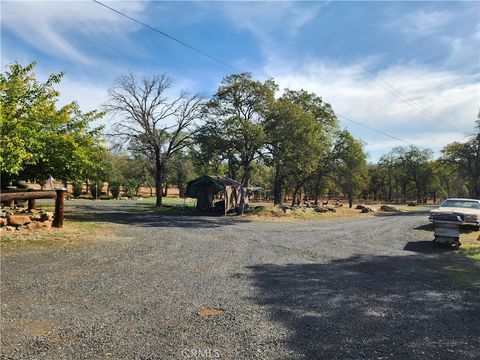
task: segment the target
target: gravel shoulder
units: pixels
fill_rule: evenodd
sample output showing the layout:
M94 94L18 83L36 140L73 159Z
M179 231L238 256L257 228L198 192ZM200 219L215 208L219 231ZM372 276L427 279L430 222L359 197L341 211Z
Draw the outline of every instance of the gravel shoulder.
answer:
M430 242L432 235L424 211L391 216L329 221L251 221L227 217L167 216L153 212L137 211L135 204L78 202L69 204L67 220L84 221L94 229L96 222L113 224L110 231L97 233L88 241L72 246L43 248L37 247L3 249L1 255L1 356L6 359L177 359L205 357L227 359L269 359L422 358L427 359L480 358L480 285L460 282L449 269L453 268L480 274L479 265L455 253L433 247Z

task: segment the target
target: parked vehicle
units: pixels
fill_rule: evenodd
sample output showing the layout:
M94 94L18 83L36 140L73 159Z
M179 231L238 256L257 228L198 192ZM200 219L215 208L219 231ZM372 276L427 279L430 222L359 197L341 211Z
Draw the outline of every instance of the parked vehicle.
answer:
M471 225L479 227L480 225L480 200L472 199L454 198L446 199L438 209L431 210L429 220L433 222L440 220L446 216L444 215L457 215L461 220L463 225Z

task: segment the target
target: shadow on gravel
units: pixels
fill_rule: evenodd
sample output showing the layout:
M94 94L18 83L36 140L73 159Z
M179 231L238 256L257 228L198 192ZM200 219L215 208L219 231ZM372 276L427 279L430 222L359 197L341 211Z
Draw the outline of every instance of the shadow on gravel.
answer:
M477 318L480 311L480 292L478 288L467 288L446 277L445 263L451 263L450 257L442 254L428 257L417 255L396 257L376 256L356 256L323 264L261 265L250 267L252 280L256 288L255 297L251 300L267 308L273 321L287 328L290 335L286 340L286 345L300 357L308 359L409 358L449 359L456 358L478 358L480 354L480 323Z
M431 231L433 232L434 230L433 223L426 223L428 224L424 224L415 228L414 229L414 230Z
M150 211L138 211L135 207L130 208L121 204L117 206L79 205L72 211L65 214L66 221L73 220L83 222L102 222L120 224L128 224L143 227L171 227L194 228L207 228L227 226L240 222L250 222L247 220L237 220L233 221L229 216L195 215L186 214L182 216L177 214L173 215L160 212Z
M431 240L432 241L417 241L415 242L411 241L406 244L403 250L408 251L426 254L436 254L444 252L452 252L453 250L447 246L441 247L437 245Z

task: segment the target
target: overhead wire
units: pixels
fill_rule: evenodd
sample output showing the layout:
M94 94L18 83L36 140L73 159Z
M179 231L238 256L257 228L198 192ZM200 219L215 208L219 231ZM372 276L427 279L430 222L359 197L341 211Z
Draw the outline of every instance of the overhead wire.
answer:
M164 32L157 28L145 23L101 2L97 0L92 0L93 2L110 10L130 20L151 30L196 52L224 66L237 71L236 67L233 66L222 60L175 37ZM420 111L431 117L437 118L441 123L442 120L429 112L428 110L424 109L414 103L392 85L385 81L380 79L379 80L383 82L393 89L393 91L381 85L378 81L374 79L375 83L387 91L396 96L401 96L406 101L417 108ZM389 134L383 131L357 121L343 115L337 113L336 115L346 120L390 138L401 142L412 146L412 144L395 136ZM445 122L444 126L449 126L458 130L452 125Z

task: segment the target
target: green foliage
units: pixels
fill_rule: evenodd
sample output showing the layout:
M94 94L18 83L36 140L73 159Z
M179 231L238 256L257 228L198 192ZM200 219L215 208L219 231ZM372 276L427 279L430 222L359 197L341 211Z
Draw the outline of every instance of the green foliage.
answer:
M178 188L180 196L183 196L186 190L187 182L195 178L198 175L196 175L193 163L191 159L188 155L184 153L178 152L172 157L167 166L169 176L167 178L167 183L174 186Z
M94 111L83 113L75 101L57 109L59 92L53 87L61 81L63 73L50 75L46 82L42 83L37 80L34 73L35 62L24 67L17 63L12 63L0 77L0 98L1 112L0 123L2 131L1 138L2 146L0 150L0 164L3 176L11 179L44 182L50 175L57 179L65 181L86 177L89 172L97 165L102 145L100 134L101 128L90 129L89 124L93 121L100 119L104 114Z
M100 200L111 200L115 197L105 195L99 196L98 200L99 199Z
M352 203L361 192L368 187L368 173L366 161L366 155L363 149L361 142L353 137L347 130L339 132L337 141L335 145L334 151L336 155L336 170L338 183L343 192L348 198L350 207L352 207Z
M226 161L228 169L228 177L236 178L242 170L242 182L245 186L249 185L251 179L252 163L257 159L264 144L265 138L262 122L271 104L274 100L274 94L277 87L271 79L264 82L254 80L249 73L226 75L212 99L207 105L206 113L208 117L207 123L201 127L196 135L195 140L198 144L198 155L196 163L200 169L206 164L211 165L213 169L218 169L219 162Z
M128 179L125 184L125 195L129 198L134 198L137 194L138 186L137 181L136 181L133 179Z
M467 142L463 143L455 142L446 146L442 152L442 160L444 163L454 167L458 174L464 181L470 196L476 198L480 198L480 113L479 118L476 122L476 131Z
M74 181L72 184L72 188L73 196L76 198L80 197L82 195L83 189L83 182L81 181Z
M111 194L114 199L118 198L120 191L121 184L119 181L115 180L109 182L109 189Z

